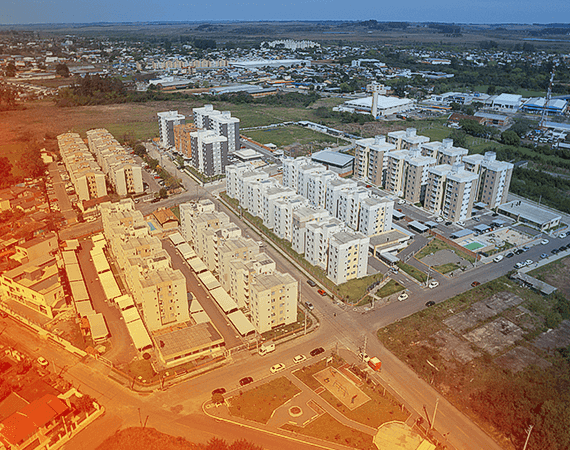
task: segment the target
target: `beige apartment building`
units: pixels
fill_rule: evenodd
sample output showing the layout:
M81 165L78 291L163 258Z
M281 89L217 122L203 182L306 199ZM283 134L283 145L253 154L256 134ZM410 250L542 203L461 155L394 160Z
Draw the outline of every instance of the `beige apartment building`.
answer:
M251 294L251 317L252 323L259 333L263 333L276 327L286 325L295 322L297 317L298 282L289 274L282 274L278 272L270 274L259 274L254 277L250 290Z
M362 234L357 232L341 231L333 235L329 242L329 251L327 273L327 277L332 280L335 284L341 284L352 279L360 278L367 275L368 253L370 239Z
M354 171L356 177L368 183L378 186L383 186L386 168L384 166L385 153L397 150L396 144L386 142L386 136L376 136L373 138L363 139L356 141L355 158L355 166Z
M192 158L191 139L190 134L199 130L193 123L189 123L185 124L174 125L174 136L175 148L177 152L181 154L184 158L188 159Z
M430 138L425 136L417 135L417 130L414 128L408 128L408 129L399 131L389 132L387 138L388 143L396 145L396 150L410 150L417 149L421 148L421 145L429 142Z
M229 283L230 287L228 291L230 295L236 302L240 308L250 309L251 297L251 285L256 275L261 274L270 274L275 272L276 268L275 262L265 253L259 253L249 260L237 259L229 261L229 270L230 276Z
M405 150L400 150L394 151L385 154L386 169L385 184L385 189L390 192L396 195L401 196L403 192L403 185L404 163L406 158L409 154L409 152Z
M428 178L428 169L431 167L436 165L436 159L431 157L421 156L419 150L414 151L410 151L409 156L405 158L404 163L402 186L403 188L403 195L405 199L413 204L423 203L424 201Z

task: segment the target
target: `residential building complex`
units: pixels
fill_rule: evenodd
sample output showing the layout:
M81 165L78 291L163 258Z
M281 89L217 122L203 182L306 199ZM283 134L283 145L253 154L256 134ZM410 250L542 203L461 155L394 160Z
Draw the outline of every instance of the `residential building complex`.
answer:
M198 131L198 128L194 124L190 123L188 124L182 124L174 126L174 137L175 147L178 152L186 159L190 159L192 157L191 140L190 136L192 132Z
M191 151L191 162L192 166L204 174L209 177L223 174L228 161L228 141L225 136L221 136L213 131L207 130L199 130L190 133Z
M172 268L169 255L162 247L160 240L150 235L149 228L140 211L134 209L134 202L130 199L125 199L117 203L105 203L100 205L104 233L111 250L124 274L126 283L136 304L142 311L143 320L150 332L169 326L188 321L189 315L186 284L186 280L181 272Z
M229 153L232 153L240 149L239 126L240 122L238 118L231 117L231 113L227 111L222 112L215 110L211 104L207 104L200 108L193 108L194 124L199 128L215 131L214 132L218 135L223 136L227 138Z
M57 136L60 153L76 192L80 201L84 200L95 199L107 195L106 181L105 176L94 157L81 138L79 134L73 133L67 133Z
M87 132L87 136L89 148L96 157L98 163L101 167L118 195L123 196L131 194L139 194L144 192L142 176L142 168L106 129L95 129Z

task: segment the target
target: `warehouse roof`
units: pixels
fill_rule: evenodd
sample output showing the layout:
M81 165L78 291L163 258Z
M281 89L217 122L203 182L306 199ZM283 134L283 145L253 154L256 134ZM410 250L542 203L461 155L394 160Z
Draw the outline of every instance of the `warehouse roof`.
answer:
M354 156L353 156L338 152L323 150L312 155L311 157L312 161L338 167L344 167L351 164L354 160Z

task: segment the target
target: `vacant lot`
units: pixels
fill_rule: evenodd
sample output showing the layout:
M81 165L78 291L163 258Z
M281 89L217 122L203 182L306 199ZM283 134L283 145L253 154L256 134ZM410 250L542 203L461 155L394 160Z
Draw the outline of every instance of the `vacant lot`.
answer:
M339 139L298 126L289 126L260 130L251 130L242 132L244 135L260 143L265 144L272 143L281 148L287 146L295 144L296 145L309 146L314 150L316 150L336 144L343 145L347 144L346 141Z

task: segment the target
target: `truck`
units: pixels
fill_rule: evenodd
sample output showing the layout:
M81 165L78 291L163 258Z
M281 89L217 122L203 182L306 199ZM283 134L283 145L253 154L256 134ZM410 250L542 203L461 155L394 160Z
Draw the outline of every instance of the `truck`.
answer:
M263 343L259 348L258 353L262 356L263 356L271 352L275 351L275 344L273 343Z
M380 371L382 363L381 362L377 357L373 357L369 359L368 364L374 371Z

